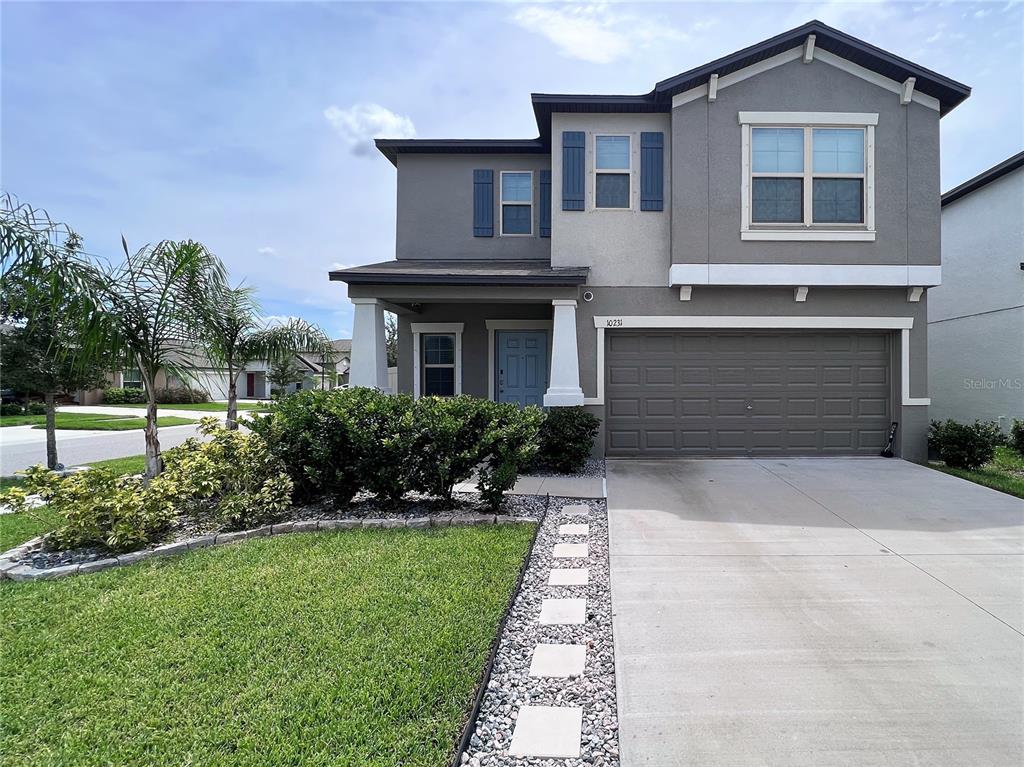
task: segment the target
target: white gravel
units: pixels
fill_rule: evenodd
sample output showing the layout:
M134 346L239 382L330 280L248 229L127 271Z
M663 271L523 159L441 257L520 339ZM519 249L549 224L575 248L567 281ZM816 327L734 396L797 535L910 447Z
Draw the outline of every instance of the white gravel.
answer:
M551 497L549 511L543 522L519 593L509 615L469 747L460 759L472 767L540 767L618 767L618 737L609 573L607 512L605 501ZM580 758L573 759L528 758L508 756L517 713L522 705L577 706L584 710ZM533 652L538 643L584 644L588 648L583 678L539 678L527 676ZM540 625L537 620L543 598L583 598L587 599L587 621L581 625ZM561 507L575 502L590 506L588 537L559 536L558 526L575 520L561 516ZM585 586L547 586L551 567L566 568L589 567L589 583ZM589 556L585 559L553 559L552 548L558 542L589 543Z

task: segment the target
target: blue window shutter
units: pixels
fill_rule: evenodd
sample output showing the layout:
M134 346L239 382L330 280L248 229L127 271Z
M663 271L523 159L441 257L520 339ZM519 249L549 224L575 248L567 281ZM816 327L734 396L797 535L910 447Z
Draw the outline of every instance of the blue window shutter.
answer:
M474 184L473 193L474 206L473 237L493 237L494 233L493 170L487 170L474 170L473 178Z
M551 170L541 170L539 173L539 212L540 216L539 233L540 237L551 237L551 217L552 213L551 206Z
M584 211L585 167L585 133L581 131L564 131L562 135L562 209L568 211Z
M641 132L641 211L663 211L663 188L664 163L663 154L664 134L660 132Z

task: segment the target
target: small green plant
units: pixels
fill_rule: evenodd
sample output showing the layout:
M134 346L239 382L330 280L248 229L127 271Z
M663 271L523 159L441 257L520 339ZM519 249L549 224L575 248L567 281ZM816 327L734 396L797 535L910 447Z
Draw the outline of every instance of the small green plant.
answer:
M47 506L62 517L63 523L47 537L48 544L60 550L92 546L100 546L114 552L129 551L160 539L167 532L174 515L173 499L166 492L145 487L139 477L120 477L108 469L93 469L63 477L39 465L26 470L24 485L0 493L0 501L18 513L33 514L26 496L37 494Z
M46 415L46 407L45 403L37 401L28 402L26 409L27 414L32 415Z
M5 403L0 406L0 416L16 416L23 415L25 412L23 406L17 403Z
M484 436L482 453L486 456L478 471L478 489L482 498L489 508L496 510L501 506L506 492L514 486L520 472L530 465L536 454L538 447L537 437L545 415L536 407L518 408L515 404L501 403L487 403L490 417Z
M1022 456L1024 456L1024 421L1015 419L1014 420L1011 428L1009 440L1009 446Z
M539 448L537 456L537 462L557 472L572 473L580 471L583 467L592 450L594 440L600 425L599 419L586 411L583 407L557 407L549 411L539 432Z
M949 467L972 470L980 467L992 460L996 449L1005 439L998 427L992 423L977 421L973 424L963 424L950 419L944 422L932 421L929 432L929 444L938 454L940 459Z

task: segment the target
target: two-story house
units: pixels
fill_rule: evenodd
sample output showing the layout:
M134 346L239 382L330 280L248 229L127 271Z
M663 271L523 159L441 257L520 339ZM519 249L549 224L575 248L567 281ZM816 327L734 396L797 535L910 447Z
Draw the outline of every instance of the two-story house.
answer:
M355 310L350 383L387 388L383 311L399 314L399 390L418 395L469 395L550 407L585 405L604 422L596 451L609 456L877 454L898 422L897 453L913 461L925 459L927 423L927 289L940 283L939 119L969 96L970 88L818 22L813 22L661 82L645 95L532 95L539 137L508 140L377 140L378 149L397 167L397 260L331 272L331 279L347 282Z

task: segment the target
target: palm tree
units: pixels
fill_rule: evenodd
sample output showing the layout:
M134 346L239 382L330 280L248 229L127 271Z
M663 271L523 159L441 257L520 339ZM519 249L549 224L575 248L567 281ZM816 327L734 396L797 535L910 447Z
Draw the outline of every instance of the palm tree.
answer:
M147 398L147 408L145 432L146 478L155 477L162 469L157 419L156 378L161 369L183 379L194 379L196 364L191 352L201 343L207 298L224 290L226 271L221 261L201 244L193 241L165 241L143 247L133 254L129 252L126 241L121 238L126 260L109 274L102 309L102 320L107 332L94 338L110 344L123 364L139 368Z
M226 424L228 429L237 429L237 378L248 364L257 361L274 361L289 357L297 352L306 351L328 357L333 350L324 332L316 326L301 319L292 318L281 324L269 325L260 320L260 308L250 287L240 286L210 293L204 307L202 347L213 364L226 368L228 376L228 406Z

